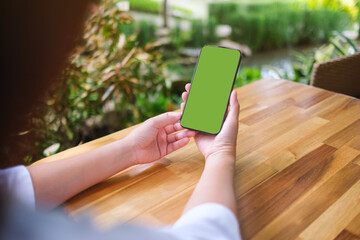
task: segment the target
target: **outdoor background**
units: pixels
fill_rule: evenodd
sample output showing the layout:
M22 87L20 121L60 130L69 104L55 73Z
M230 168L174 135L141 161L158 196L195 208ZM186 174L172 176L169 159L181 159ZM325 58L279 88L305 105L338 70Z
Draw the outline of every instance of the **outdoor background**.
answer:
M31 127L18 134L18 148L24 152L24 163L29 164L44 157L133 125L163 112L178 109L185 84L191 80L199 50L205 44L221 45L240 49L245 56L240 68L235 87L240 87L262 78L281 78L309 85L313 64L356 52L359 41L359 0L248 0L227 1L193 0L133 0L127 1L103 0L91 6L91 15L85 24L84 34L69 60L58 84L49 92L47 97L27 119Z

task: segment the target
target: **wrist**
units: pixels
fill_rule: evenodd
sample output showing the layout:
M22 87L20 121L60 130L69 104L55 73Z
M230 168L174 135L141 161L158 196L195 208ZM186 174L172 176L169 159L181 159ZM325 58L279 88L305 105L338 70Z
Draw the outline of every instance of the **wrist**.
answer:
M118 166L118 170L120 171L124 169L132 166L137 164L134 152L132 148L131 142L129 141L125 138L118 140L109 144L109 146L111 149L110 151L114 153L113 156L113 162L114 166Z
M212 163L221 164L227 164L234 165L236 160L236 154L235 152L225 151L218 151L208 155L206 158L206 163L209 163L214 164Z
M123 151L122 153L123 155L122 160L124 157L128 160L129 166L131 166L139 164L138 161L136 151L136 147L132 139L126 137L122 139L121 139L123 147Z
M225 174L230 177L233 177L235 172L235 164L236 158L235 154L231 154L226 152L219 152L209 155L205 162L205 166L204 171L209 173L216 173L216 177L219 173Z

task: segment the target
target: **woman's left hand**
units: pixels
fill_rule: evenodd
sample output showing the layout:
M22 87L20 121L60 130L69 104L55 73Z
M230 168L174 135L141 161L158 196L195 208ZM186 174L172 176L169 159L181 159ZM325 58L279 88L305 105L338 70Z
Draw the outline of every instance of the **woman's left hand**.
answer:
M190 130L180 131L185 129L180 124L181 112L168 112L149 119L131 132L124 140L129 141L132 151L134 159L134 164L138 164L149 163L159 159L172 152L186 145L191 137L195 136L195 132Z

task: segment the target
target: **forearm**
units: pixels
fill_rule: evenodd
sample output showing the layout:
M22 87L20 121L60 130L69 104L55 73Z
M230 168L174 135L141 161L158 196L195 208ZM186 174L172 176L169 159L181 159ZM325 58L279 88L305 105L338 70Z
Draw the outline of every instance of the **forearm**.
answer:
M236 216L236 203L234 185L234 176L235 160L235 156L231 155L226 155L219 153L219 154L210 156L209 159L206 159L205 167L201 177L193 193L184 210L185 212L198 205L211 202L214 203L218 203L224 205L234 212Z
M32 165L28 167L34 187L36 207L43 209L50 209L57 206L78 193L101 181L134 164L134 160L132 157L130 148L124 140L119 140L86 153L66 159L47 163Z

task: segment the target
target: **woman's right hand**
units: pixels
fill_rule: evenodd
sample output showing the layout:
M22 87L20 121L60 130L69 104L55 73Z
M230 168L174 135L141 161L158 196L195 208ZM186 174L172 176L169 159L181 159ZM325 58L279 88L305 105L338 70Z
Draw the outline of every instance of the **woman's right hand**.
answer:
M240 107L237 98L237 94L235 90L231 94L230 99L230 103L228 112L224 123L220 132L216 135L206 134L208 133L197 132L194 138L198 148L207 160L212 155L222 154L230 156L235 157L236 151L236 144L238 129L238 122ZM189 82L185 87L186 91L182 93L182 98L184 102L181 105L181 110L183 111L188 94L191 85Z

